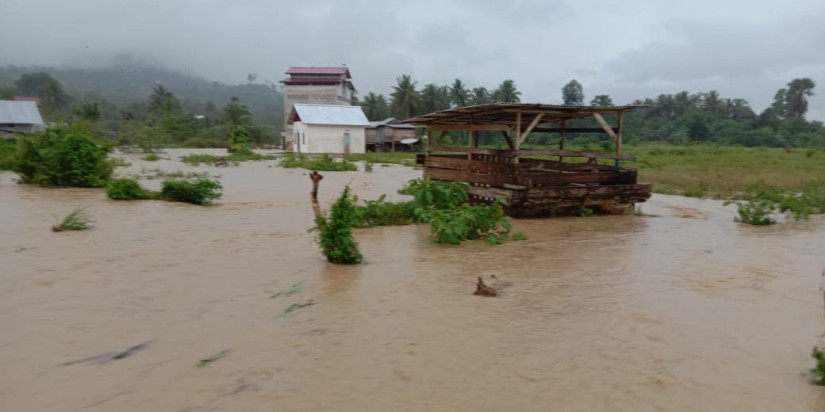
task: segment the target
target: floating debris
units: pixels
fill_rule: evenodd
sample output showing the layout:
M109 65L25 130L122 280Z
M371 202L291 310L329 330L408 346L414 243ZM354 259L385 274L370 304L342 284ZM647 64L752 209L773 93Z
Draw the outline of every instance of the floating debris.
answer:
M477 286L476 290L473 295L492 297L498 296L498 293L492 288L486 285L483 281L481 277L477 277Z
M203 359L202 358L199 362L198 367L203 367L208 365L213 362L218 360L228 355L230 351L230 349L225 349L207 358Z
M300 292L303 290L303 286L305 282L304 280L293 285L290 289L283 291L278 292L270 296L270 298L275 298L281 296L291 296Z
M118 360L126 358L142 350L147 349L152 341L149 341L133 346L121 352L109 352L102 354L78 360L66 362L59 365L60 366L67 366L84 363L93 363L102 364L107 363L113 360Z

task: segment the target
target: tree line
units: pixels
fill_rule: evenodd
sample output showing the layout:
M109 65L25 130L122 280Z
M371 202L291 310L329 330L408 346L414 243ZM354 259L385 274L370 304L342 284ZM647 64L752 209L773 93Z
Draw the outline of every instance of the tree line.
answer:
M630 104L648 107L625 114L624 140L629 143L651 141L681 144L701 143L737 144L748 146L790 147L805 146L825 146L825 128L821 121L809 121L805 119L808 108L808 99L814 94L815 82L808 78L797 78L776 92L773 104L757 115L747 100L740 98L724 98L715 90L697 93L685 91L674 94L662 94L657 97L635 100ZM452 108L493 103L519 103L521 94L513 80L504 80L496 89L490 90L484 87L470 87L458 78L448 85L426 84L419 90L409 74L398 77L389 97L371 92L352 103L362 107L369 120L374 121L392 117L404 119L419 115ZM564 105L614 106L613 99L607 94L597 94L587 103L583 85L574 79L562 87L560 96ZM552 145L559 136L537 133L531 136L527 143ZM590 120L577 120L571 127L599 127ZM572 139L593 140L591 135L572 135ZM482 144L486 140L482 134Z

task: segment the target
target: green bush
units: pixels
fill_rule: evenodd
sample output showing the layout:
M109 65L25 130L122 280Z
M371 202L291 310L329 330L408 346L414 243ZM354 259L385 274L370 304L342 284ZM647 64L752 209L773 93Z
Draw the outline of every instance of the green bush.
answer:
M164 199L169 199L182 202L200 205L208 204L221 197L221 192L222 186L219 181L211 179L207 176L203 175L197 175L176 179L168 179L163 181L161 191L159 196Z
M245 148L249 148L252 141L252 137L250 133L247 129L242 126L236 126L232 131L230 135L230 146L236 149Z
M316 220L316 228L320 231L319 241L322 252L330 263L349 264L358 264L364 259L353 237L351 227L357 216L357 212L354 199L350 195L350 188L346 186L340 197L332 206L329 217L321 217Z
M157 154L151 153L142 158L142 160L149 161L156 161L160 159L160 158Z
M17 139L15 138L0 138L0 170L14 170L17 163L18 148Z
M110 148L94 139L90 126L76 122L75 124L58 126L21 138L19 149L19 160L15 165L15 170L21 177L22 183L33 183L45 186L72 187L102 187L110 177L113 167L106 157Z
M211 165L217 158L217 156L206 154L188 154L180 157L181 162L195 166L196 166L202 163L204 164Z
M117 200L134 200L151 199L156 197L156 194L141 188L136 180L126 178L124 179L114 179L109 181L106 188L107 196L112 199Z

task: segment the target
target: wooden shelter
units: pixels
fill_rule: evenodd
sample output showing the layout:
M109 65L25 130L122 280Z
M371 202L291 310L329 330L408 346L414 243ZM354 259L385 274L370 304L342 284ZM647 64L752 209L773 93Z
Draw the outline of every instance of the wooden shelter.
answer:
M589 107L536 104L496 104L456 108L415 117L404 122L427 127L428 138L424 154L419 157L419 162L424 164L424 176L437 180L466 182L470 185L468 192L472 201L478 203L490 202L502 196L509 199L508 215L534 215L565 208L596 207L612 212L649 199L652 185L637 183L637 169L623 165L621 161L635 161L634 157L621 154L622 134L622 114L642 106ZM565 150L565 136L573 133L605 133L615 142L615 153ZM521 148L529 135L538 132L561 134L559 149L527 150ZM507 149L478 148L478 133L483 131L496 132L507 145ZM468 147L446 146L440 144L444 132L470 132ZM569 122L578 119L594 119L600 128L567 127ZM602 115L615 115L616 125L612 127ZM613 164L604 164L604 159L610 160Z

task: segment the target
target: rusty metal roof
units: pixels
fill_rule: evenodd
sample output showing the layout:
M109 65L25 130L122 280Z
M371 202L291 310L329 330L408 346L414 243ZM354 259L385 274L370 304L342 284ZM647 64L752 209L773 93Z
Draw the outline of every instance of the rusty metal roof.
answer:
M649 106L630 105L626 106L577 106L522 103L511 104L507 103L495 103L483 105L455 108L414 117L403 121L403 123L410 123L423 126L434 125L454 126L465 125L489 125L515 127L517 120L517 113L527 114L522 119L522 123L529 122L534 115L543 114L540 124L557 123L564 121L591 117L594 113L605 114L618 114Z

